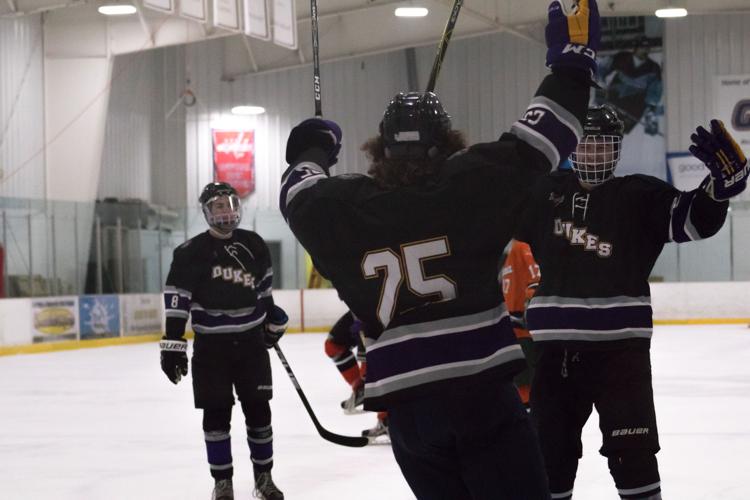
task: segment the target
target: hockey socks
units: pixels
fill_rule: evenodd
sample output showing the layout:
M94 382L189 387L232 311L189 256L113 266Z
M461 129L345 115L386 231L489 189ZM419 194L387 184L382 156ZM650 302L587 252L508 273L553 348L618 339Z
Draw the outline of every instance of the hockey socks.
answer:
M262 427L247 427L247 439L250 451L251 459L256 476L263 472L270 471L273 464L273 438L272 427L270 424Z
M233 472L230 435L228 430L226 431L205 431L204 434L206 445L208 460L212 477L217 480L232 478Z

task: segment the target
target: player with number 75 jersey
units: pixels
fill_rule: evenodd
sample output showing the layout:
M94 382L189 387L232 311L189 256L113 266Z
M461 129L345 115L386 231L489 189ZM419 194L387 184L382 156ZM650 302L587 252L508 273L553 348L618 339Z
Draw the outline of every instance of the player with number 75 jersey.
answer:
M494 499L504 498L549 499L546 475L534 433L511 378L525 366L522 350L516 340L497 279L501 252L511 238L533 183L571 154L581 136L599 39L599 19L595 0L582 0L570 15L557 0L548 9L546 62L553 72L544 78L523 116L495 141L466 147L463 135L452 128L450 119L434 92L398 93L386 108L377 135L361 146L372 162L367 175L330 176L329 170L337 161L344 134L334 121L310 118L291 129L285 156L289 167L281 179L280 208L293 233L311 255L318 271L331 281L350 310L373 330L365 341L368 367L364 406L367 410L388 410L391 441L397 461L418 499L453 498Z
M451 121L434 92L398 93L386 108L378 134L362 146L371 161L369 175L330 176L329 170L337 161L343 135L336 122L315 117L304 121L291 130L285 155L289 167L281 179L280 208L293 233L311 255L317 269L333 283L343 301L364 324L380 326L365 343L368 367L364 407L369 410L390 410L390 430L396 456L417 498L546 498L526 491L513 493L511 486L502 497L496 488L485 497L461 490L467 478L456 482L454 491L444 478L435 479L440 491L406 472L414 462L402 458L411 451L408 419L431 416L425 425L437 427L441 418L462 420L462 429L454 429L458 434L483 429L495 439L489 426L525 413L510 378L524 367L523 353L516 341L497 279L501 252L509 241L533 182L569 156L580 138L589 97L590 77L596 64L592 56L599 44L599 20L595 0L585 0L569 15L556 0L549 8L547 63L553 72L544 78L522 118L497 140L467 147L461 133L451 128ZM480 407L486 400L489 393L497 413L488 416ZM429 412L427 400L435 401L441 412ZM531 430L520 439L531 439L529 449L535 449ZM543 470L538 483L546 488ZM501 480L487 477L490 485ZM477 435L466 439L484 440Z

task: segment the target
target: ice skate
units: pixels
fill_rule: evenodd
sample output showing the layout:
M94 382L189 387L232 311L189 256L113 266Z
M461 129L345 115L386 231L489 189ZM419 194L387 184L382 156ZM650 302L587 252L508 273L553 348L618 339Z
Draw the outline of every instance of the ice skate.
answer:
M253 494L255 497L264 500L284 500L284 495L273 482L270 471L260 473L256 478Z
M341 402L341 406L344 411L344 413L349 415L363 413L362 405L364 400L364 387L363 385L353 391L349 398Z
M390 444L390 441L388 427L388 420L387 417L384 419L378 419L377 424L373 428L362 431L361 435L368 438L371 444Z
M215 481L215 486L212 495L212 500L234 500L233 488L232 479L223 479Z

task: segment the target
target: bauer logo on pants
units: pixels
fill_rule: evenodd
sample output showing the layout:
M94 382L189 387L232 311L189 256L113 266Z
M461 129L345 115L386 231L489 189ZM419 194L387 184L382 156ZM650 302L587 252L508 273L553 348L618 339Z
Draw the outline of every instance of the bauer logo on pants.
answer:
M622 436L643 435L647 435L649 432L649 428L641 427L636 428L631 428L617 429L612 431L612 437Z

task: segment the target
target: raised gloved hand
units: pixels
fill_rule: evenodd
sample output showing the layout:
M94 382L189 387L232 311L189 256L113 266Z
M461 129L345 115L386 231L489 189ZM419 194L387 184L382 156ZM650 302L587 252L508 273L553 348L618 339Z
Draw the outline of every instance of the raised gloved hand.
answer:
M567 16L560 0L553 0L548 9L548 23L545 29L545 35L547 47L546 63L549 68L564 67L582 69L588 71L592 78L596 73L597 66L596 53L600 46L601 34L600 20L596 0L581 0L574 6L571 14Z
M187 342L184 338L178 339L168 339L164 336L159 344L160 350L161 367L164 372L172 383L176 384L181 380L182 376L187 375L188 371L187 346Z
M689 148L690 152L704 163L710 171L711 180L703 185L710 197L718 201L724 201L739 194L745 189L750 168L743 152L724 126L723 122L715 119L710 122L710 132L700 125L691 136L693 143Z
M288 323L288 317L284 310L279 307L274 305L271 311L267 312L267 317L265 325L264 338L264 343L266 348L270 348L278 342L287 329Z
M323 149L327 154L329 163L329 167L335 164L338 160L338 155L341 147L342 133L341 128L333 121L320 118L310 118L303 121L292 129L287 142L286 153L286 160L289 165L295 162L300 154L306 150L315 147Z

